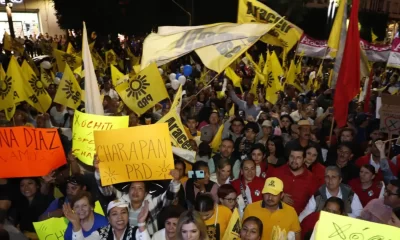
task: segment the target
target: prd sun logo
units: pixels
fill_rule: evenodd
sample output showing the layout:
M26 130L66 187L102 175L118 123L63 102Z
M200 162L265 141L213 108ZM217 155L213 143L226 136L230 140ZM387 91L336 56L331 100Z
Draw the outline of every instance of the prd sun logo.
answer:
M12 80L12 78L8 76L6 76L4 80L0 80L0 96L2 100L8 95L11 90Z
M36 96L38 96L42 94L46 94L46 91L42 82L36 76L32 75L32 77L29 81L30 84Z
M73 67L75 65L76 61L76 57L70 54L68 54L66 53L62 55L62 60L68 64L69 65Z
M131 81L130 82L128 87L125 91L129 94L126 96L131 97L132 97L134 96L138 101L140 96L146 94L146 91L145 91L150 84L147 82L146 75L140 76L142 75L138 75L137 78Z
M53 82L53 80L51 76L47 71L48 70L44 70L43 73L44 80L49 84L52 84Z
M68 98L69 100L71 97L75 104L80 100L80 93L73 90L73 85L72 81L68 80L66 80L66 84L65 85L62 89L66 94L67 100Z

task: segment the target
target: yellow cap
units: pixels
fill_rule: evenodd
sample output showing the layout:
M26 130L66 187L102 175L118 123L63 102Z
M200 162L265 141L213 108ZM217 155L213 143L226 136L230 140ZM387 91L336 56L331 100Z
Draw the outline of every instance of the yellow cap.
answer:
M284 187L283 183L280 179L275 177L271 177L266 179L264 187L262 191L262 195L263 194L269 193L274 195L278 195L282 192Z

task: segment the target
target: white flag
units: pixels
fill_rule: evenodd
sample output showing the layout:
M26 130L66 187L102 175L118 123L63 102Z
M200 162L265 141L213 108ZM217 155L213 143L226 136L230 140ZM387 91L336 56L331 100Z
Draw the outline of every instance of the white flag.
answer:
M92 58L88 42L87 31L86 26L84 21L83 24L83 35L82 48L83 64L82 69L84 77L85 85L85 112L91 114L104 115L104 111L100 96L100 94L97 82L97 78L95 74L95 70L93 65Z

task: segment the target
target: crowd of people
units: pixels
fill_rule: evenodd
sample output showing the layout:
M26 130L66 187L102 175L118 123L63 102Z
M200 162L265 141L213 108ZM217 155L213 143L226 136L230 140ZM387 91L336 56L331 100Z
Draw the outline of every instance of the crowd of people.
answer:
M223 88L224 77L210 71L205 74L204 68L194 53L174 61L165 68L163 75L170 98L161 102L140 117L123 104L111 81L110 68L95 72L104 97L103 104L105 115L116 116L129 116L129 127L154 124L170 111L176 90L171 87L169 73L182 73L183 65L192 64L193 70L184 86L185 94L180 115L192 147L197 154L194 165L174 154L175 168L170 170L172 181L137 181L104 187L101 183L98 156L93 159L93 166L84 165L71 151L73 136L72 122L75 110L54 102L48 112L41 114L26 103L21 103L10 121L6 120L4 111L0 111L1 127L24 126L43 128L58 128L68 163L43 177L26 177L18 179L0 179L0 239L37 239L33 223L53 218L65 217L69 222L63 236L65 240L112 240L148 239L159 240L200 240L223 239L225 232L235 231L227 227L235 210L239 212L241 227L235 230L242 240L269 240L277 227L287 233L283 239L314 239L315 227L322 211L383 224L400 227L400 160L396 142L387 142L389 134L381 132L375 110L377 97L388 93L387 89L398 85L399 75L394 71L376 68L370 102L370 111L364 112L363 103L354 100L351 104L346 128L337 128L333 118L333 106L334 90L328 87L328 75L324 74L319 88L300 93L294 86L286 84L276 104L265 101L265 86L259 84L256 95L250 90L255 73L248 61L238 61L235 71L242 79L241 89L233 85L229 78L224 94L219 94ZM100 53L113 49L122 60L129 62L126 48L139 57L143 39L127 38L123 41L110 36L100 40L92 33L92 40ZM302 73L297 76L305 86L311 75L316 76L315 60L304 57ZM257 44L248 51L256 61L266 50L264 44ZM213 150L210 145L222 125L224 127L218 152ZM80 33L69 38L77 51L80 47ZM53 99L58 84L52 84L46 89ZM106 216L94 212L96 201L100 204ZM326 61L323 72L328 74L331 63ZM132 66L123 63L124 69L120 72L129 72ZM59 50L66 46L61 38L58 45ZM228 114L234 104L235 114ZM31 53L25 41L25 51ZM12 54L6 52L4 60ZM6 163L1 163L1 167L6 167Z

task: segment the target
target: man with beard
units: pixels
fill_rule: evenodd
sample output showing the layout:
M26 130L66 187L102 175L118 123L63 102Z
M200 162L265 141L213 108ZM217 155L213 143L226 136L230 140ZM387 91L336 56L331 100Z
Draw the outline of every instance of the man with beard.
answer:
M258 218L264 223L263 227L263 231L261 240L267 240L271 239L272 235L273 229L276 226L280 227L281 230L285 230L287 232L295 232L295 240L300 240L301 234L301 230L300 225L297 214L293 208L282 201L284 195L283 191L284 187L284 183L278 178L272 177L266 180L264 187L262 191L263 197L261 201L255 202L247 206L244 213L243 220L250 216L253 216Z
M232 171L234 179L236 179L239 177L240 169L240 161L233 155L234 149L234 141L228 138L227 139L223 139L221 144L219 153L215 154L208 162L209 169L211 174L216 172L216 166L218 166L221 159L227 159L232 167Z
M307 203L309 199L315 192L318 186L316 184L316 180L312 173L306 168L304 164L305 156L305 152L302 147L298 147L291 150L289 158L288 164L282 166L278 168L273 171L272 176L276 177L282 180L284 184L285 188L284 187L283 201L294 208L298 214L303 210Z
M309 121L310 120L301 120L298 122L299 130L299 138L288 142L285 147L285 160L287 160L288 159L292 149L295 149L302 148L305 152L310 143L313 144L319 145L311 140L310 141L311 135L311 125ZM319 147L317 161L322 163L323 162L322 157L322 153L320 149Z

